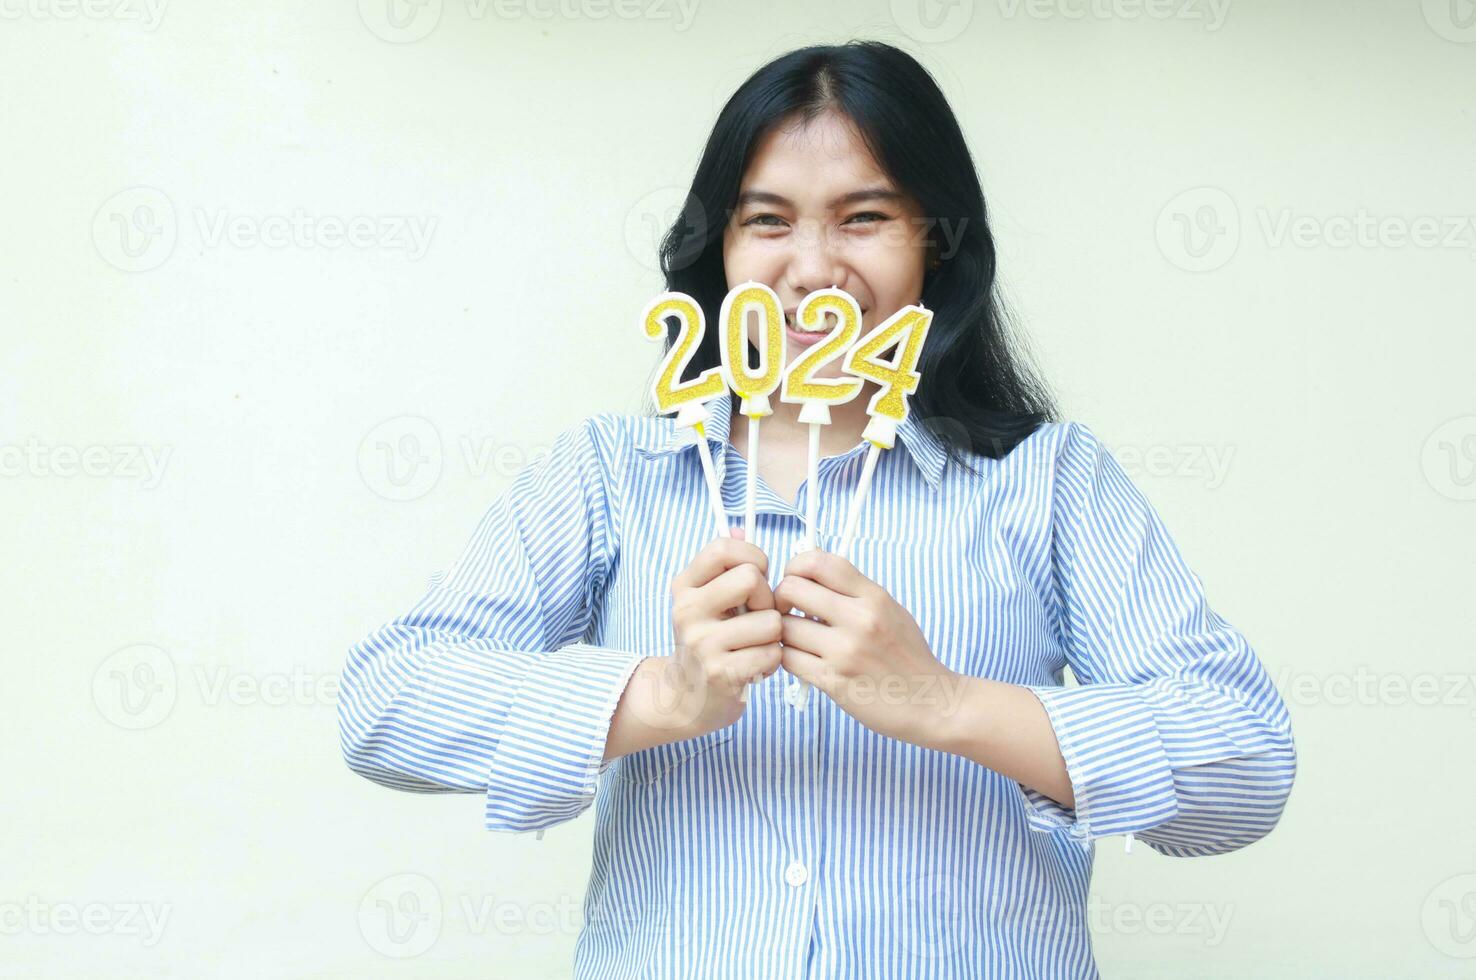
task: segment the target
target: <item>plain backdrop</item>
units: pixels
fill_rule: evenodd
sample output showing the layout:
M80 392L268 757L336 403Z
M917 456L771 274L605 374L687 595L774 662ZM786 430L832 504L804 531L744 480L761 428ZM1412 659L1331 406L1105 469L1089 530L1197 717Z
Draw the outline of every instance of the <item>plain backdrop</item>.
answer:
M640 334L638 311L662 286L653 255L723 101L758 66L792 47L864 36L903 45L934 72L960 118L985 184L1011 309L1065 413L1101 435L1160 512L1220 612L1249 637L1292 709L1300 770L1281 824L1266 840L1227 856L1184 860L1101 840L1092 890L1095 952L1105 977L1458 977L1476 972L1476 649L1472 616L1476 577L1476 13L1466 0L1356 3L1178 0L878 0L843 4L696 0L336 0L322 3L0 0L0 596L4 659L0 974L13 977L559 977L569 972L591 853L592 814L533 838L484 832L481 797L398 794L349 773L338 752L334 697L348 645L410 606L456 555L492 498L564 428L599 410L638 412L658 349Z

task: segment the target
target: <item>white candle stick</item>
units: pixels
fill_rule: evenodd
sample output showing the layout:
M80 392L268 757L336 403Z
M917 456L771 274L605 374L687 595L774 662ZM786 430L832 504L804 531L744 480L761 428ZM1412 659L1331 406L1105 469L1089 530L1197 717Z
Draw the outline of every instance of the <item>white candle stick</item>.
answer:
M709 501L715 521L717 536L732 538L732 531L722 499L721 490L710 448L707 443L704 419L693 424L697 437L697 444L705 480L708 490Z
M759 439L761 416L749 417L747 437L747 452L748 466L745 497L744 526L747 534L752 536L756 518L756 492L759 469L758 465Z
M706 487L718 537L732 537L710 449L707 443L705 424L710 417L706 401L726 394L728 387L721 367L708 369L691 381L680 383L676 381L705 336L705 319L700 305L690 296L677 292L667 292L656 297L646 308L642 316L644 333L651 340L664 341L667 337L666 318L676 316L680 323L678 337L670 346L653 386L653 393L660 411L677 410L675 426L694 428ZM742 700L747 700L748 690L746 685L739 695ZM747 611L743 604L738 607L739 614ZM727 410L725 397L723 410Z
M826 422L811 422L809 428L809 437L807 469L806 518L806 534L804 551L813 550L818 547L817 533L818 511L818 466L822 426L829 423L828 409Z
M881 452L894 447L897 426L908 417L907 396L915 391L921 378L915 367L932 320L932 314L920 305L908 305L888 318L857 341L847 353L842 367L848 374L876 381L881 387L868 404L869 422L862 437L869 444L862 472L850 504L837 554L849 560L851 548L862 522L864 507ZM803 708L808 691L802 687L796 696L796 706ZM897 349L890 361L881 360L879 354L893 347Z
M776 293L766 284L749 280L729 292L723 301L721 315L725 339L721 347L721 370L729 388L741 397L739 412L748 419L747 453L748 469L744 512L746 533L751 541L754 537L760 422L763 417L773 413L768 397L780 384L786 353L782 307ZM751 369L748 363L748 321L750 312L758 316L758 366Z
M846 557L861 523L864 505L880 453L894 447L897 428L909 415L908 395L916 391L921 378L915 368L931 324L932 313L919 304L905 306L863 336L847 354L842 366L847 373L877 382L881 387L869 401L867 411L870 419L862 437L869 445L862 474L854 493L842 538L841 554ZM896 347L890 362L880 359L881 352Z
M821 378L814 376L821 368L846 352L860 333L861 315L859 304L846 292L833 286L810 293L796 311L796 324L811 331L821 326L827 313L835 318L837 324L786 369L781 389L781 401L800 405L799 422L810 425L807 470L805 551L818 547L818 514L819 496L818 473L822 427L831 422L830 406L847 403L860 393L863 384L853 377ZM787 698L796 709L802 710L806 707L810 685L799 679L787 693Z
M722 373L729 389L740 396L739 412L747 418L747 474L744 511L745 539L758 546L755 530L760 426L762 417L773 413L768 397L779 385L785 357L782 307L776 293L766 284L749 281L731 291L724 297L720 317L725 333L720 347ZM751 311L759 316L758 365L751 370L748 363L748 316ZM747 684L739 696L748 702L752 684ZM745 606L740 606L739 613L747 611Z
M884 447L874 442L869 444L861 476L852 499L837 555L848 558L855 534L859 524L861 514L873 477L877 461Z

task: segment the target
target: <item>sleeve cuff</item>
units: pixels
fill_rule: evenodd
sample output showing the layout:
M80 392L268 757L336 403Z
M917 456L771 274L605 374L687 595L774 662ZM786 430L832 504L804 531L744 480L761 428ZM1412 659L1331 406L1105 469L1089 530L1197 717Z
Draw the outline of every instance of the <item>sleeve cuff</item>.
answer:
M1071 810L1033 789L1017 783L1025 801L1029 826L1041 832L1066 832L1069 837L1083 843L1099 837L1139 832L1173 819L1179 812L1172 771L1151 707L1136 686L1124 684L1089 684L1072 687L1026 685L1043 704L1055 731L1073 789L1075 808Z
M602 762L612 716L633 671L647 655L599 647L580 643L550 652L529 670L506 716L503 734L491 759L485 819L488 830L515 832L538 830L576 817L591 804L600 775L611 764Z

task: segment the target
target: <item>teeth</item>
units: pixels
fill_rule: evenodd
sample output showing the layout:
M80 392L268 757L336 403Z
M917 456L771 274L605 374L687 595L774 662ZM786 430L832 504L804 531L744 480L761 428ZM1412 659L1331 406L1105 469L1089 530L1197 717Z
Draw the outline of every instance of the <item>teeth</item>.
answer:
M795 318L786 313L784 317L785 326L802 333L825 333L829 328L829 324L823 323L819 328L811 329L804 327L797 323ZM862 309L863 317L867 311Z

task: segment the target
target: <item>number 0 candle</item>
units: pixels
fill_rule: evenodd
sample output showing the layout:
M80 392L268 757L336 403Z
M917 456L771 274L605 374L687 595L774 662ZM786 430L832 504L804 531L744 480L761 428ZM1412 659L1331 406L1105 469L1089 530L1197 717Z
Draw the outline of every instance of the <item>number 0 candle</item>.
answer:
M785 358L785 339L782 307L776 293L768 285L750 281L728 292L722 305L721 318L725 333L722 348L722 370L729 386L741 399L739 411L748 418L747 481L745 499L745 528L749 541L754 540L754 531L760 424L762 417L772 414L769 396L780 384ZM751 313L758 316L758 367L751 370L748 364L748 322Z

